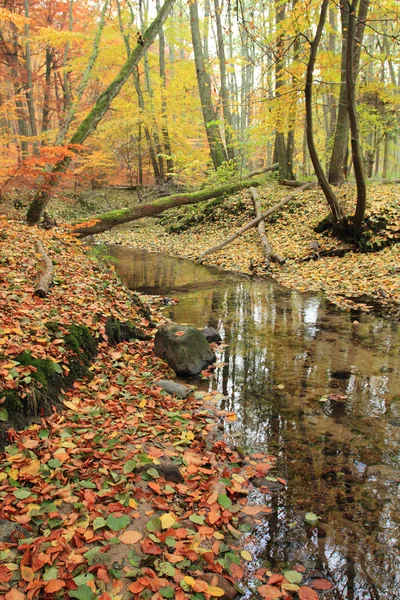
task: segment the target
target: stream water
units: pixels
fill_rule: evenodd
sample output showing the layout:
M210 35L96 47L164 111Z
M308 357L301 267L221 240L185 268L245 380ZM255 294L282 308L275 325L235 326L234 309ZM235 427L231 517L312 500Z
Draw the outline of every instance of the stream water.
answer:
M256 527L257 564L275 569L289 568L297 564L322 572L335 585L323 598L351 600L400 599L400 508L399 504L400 364L400 330L398 325L369 315L350 315L330 306L321 295L309 295L284 289L272 281L245 278L167 256L119 246L107 246L107 252L116 258L116 270L128 287L144 294L159 294L176 298L179 303L164 310L173 321L201 327L209 324L218 330L227 346L219 352L218 361L226 364L216 369L211 379L196 381L201 389L217 389L225 396L221 407L237 413L237 422L224 424L232 443L248 451L259 451L277 456L277 474L287 480L287 487L271 482L275 488L268 497L259 493L261 503L268 503L274 509L271 518ZM318 529L305 523L306 512L312 512L320 517Z

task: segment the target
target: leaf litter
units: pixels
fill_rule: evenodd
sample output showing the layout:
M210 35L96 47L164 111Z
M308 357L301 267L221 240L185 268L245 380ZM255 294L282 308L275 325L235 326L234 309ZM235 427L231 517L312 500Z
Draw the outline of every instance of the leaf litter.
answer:
M98 340L97 356L90 368L92 379L80 379L60 394L61 411L38 415L26 430L8 432L9 442L1 456L0 501L2 520L16 524L11 537L0 543L0 591L6 600L45 598L79 598L85 600L195 598L227 597L226 586L246 582L246 571L254 557L244 546L253 539L250 533L243 538L241 524L249 516L259 519L272 511L267 505L255 506L248 503L251 478L274 467L275 458L259 454L246 458L228 446L223 439L211 435L221 411L215 410L218 394L196 392L184 401L166 394L153 381L169 374L167 367L153 354L152 342L133 340L110 348L103 323L106 316L132 321L154 333L129 292L110 269L106 269L85 253L85 248L61 229L43 232L3 219L4 232L0 245L0 277L4 286L0 294L1 337L0 354L0 389L18 391L22 398L30 398L29 372L14 359L27 348L35 358L48 359L66 369L63 337L54 342L45 326L50 318L67 328L72 322L84 323ZM33 247L39 234L55 266L55 282L47 299L33 297L34 284L41 267ZM289 600L290 580L275 576L266 587ZM150 308L152 321L159 325L166 321L154 303ZM263 582L266 569L252 577ZM320 580L315 589L328 589L327 585ZM227 421L235 419L234 413L227 413ZM317 593L308 588L307 594Z

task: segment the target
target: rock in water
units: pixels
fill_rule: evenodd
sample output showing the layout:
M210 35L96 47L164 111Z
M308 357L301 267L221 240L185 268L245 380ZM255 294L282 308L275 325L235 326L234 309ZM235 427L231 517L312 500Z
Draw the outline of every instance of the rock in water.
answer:
M174 370L176 374L189 376L199 374L206 366L215 361L215 356L204 334L199 330L191 326L170 323L158 330L155 336L154 345L155 354L167 362L170 367Z
M188 395L192 392L193 388L188 386L183 385L173 381L165 380L159 380L154 382L158 386L170 394L175 395L181 399L186 399Z
M202 329L202 331L206 338L208 342L221 342L222 340L221 336L215 328L207 326Z

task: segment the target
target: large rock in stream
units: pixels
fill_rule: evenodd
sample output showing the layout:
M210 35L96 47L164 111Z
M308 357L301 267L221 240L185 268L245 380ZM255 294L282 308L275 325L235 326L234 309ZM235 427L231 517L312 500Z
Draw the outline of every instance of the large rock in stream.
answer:
M215 361L215 356L204 334L199 330L191 326L181 325L175 323L171 323L159 329L155 335L154 346L155 354L167 362L170 367L174 370L176 374L186 376L197 375L208 365Z

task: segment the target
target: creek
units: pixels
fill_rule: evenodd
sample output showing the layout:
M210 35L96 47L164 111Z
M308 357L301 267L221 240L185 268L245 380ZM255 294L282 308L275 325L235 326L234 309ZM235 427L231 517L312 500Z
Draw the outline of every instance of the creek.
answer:
M201 327L208 325L217 328L226 345L218 354L217 361L224 364L216 368L211 378L195 380L200 390L216 389L223 394L221 408L237 413L237 421L223 424L230 442L245 452L263 452L277 457L276 476L285 478L287 486L271 480L272 493L267 496L255 491L255 501L272 506L271 518L256 525L254 549L258 565L279 570L301 565L334 582L334 588L323 594L322 598L350 600L400 599L400 512L399 493L400 373L400 325L370 315L345 313L328 304L323 295L301 293L283 288L271 280L251 279L168 256L121 246L107 246L106 253L115 257L116 271L128 287L148 296L159 294L178 299L178 304L165 308L165 314L174 321ZM318 527L306 524L305 516L309 511L319 516Z

